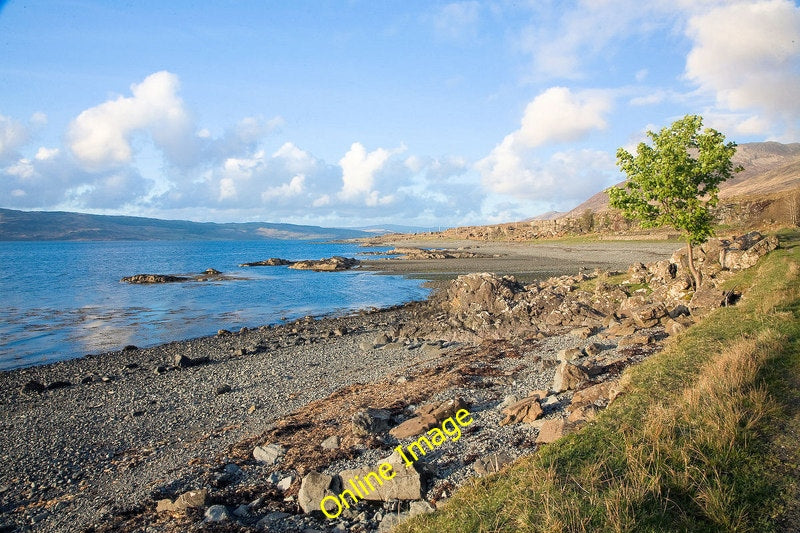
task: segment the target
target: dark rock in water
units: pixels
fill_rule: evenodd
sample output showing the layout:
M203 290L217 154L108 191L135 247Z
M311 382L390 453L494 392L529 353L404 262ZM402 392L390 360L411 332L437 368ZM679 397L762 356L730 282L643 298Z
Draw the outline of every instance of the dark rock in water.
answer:
M353 258L349 258L338 256L319 260L308 260L296 262L289 267L293 269L321 271L340 271L350 269L359 264L359 261Z
M179 276L156 274L139 274L128 277L123 277L120 281L135 284L152 284L161 283L182 282L191 280L192 278L183 276Z
M217 270L212 268L209 268L205 270L204 273L208 275L217 275L221 274L221 272Z
M45 391L46 389L45 385L35 380L30 380L23 386L22 391L25 392L31 392L40 393Z
M278 258L271 258L269 259L255 262L251 262L245 263L238 265L241 267L264 266L280 266L291 265L295 262L284 259Z
M216 394L219 395L231 392L232 390L231 386L226 384L224 385L219 386L216 390Z
M66 381L55 381L47 385L47 390L54 390L62 388L70 387L72 385L70 382Z

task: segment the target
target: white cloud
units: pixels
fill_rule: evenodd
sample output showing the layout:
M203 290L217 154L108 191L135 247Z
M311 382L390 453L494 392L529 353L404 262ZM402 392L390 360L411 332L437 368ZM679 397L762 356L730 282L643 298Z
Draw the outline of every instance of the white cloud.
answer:
M788 0L772 0L760 2L727 4L690 18L687 33L693 41L693 47L686 60L686 76L703 90L713 94L722 110L753 112L736 129L753 133L775 133L794 137L798 132L797 122L800 118L800 105L797 97L800 84L800 7Z
M56 148L52 148L40 147L35 155L35 159L40 160L47 160L52 159L56 157L60 154L60 149Z
M21 123L8 117L0 115L0 162L18 158L17 150L25 144L29 138L29 131L27 127Z
M554 87L545 91L528 104L519 129L509 134L492 151L487 157L477 163L476 168L481 172L483 185L495 193L549 198L564 197L577 193L585 194L586 190L571 189L577 184L585 185L586 179L573 179L582 176L581 172L565 163L569 160L575 160L577 156L554 155L544 166L533 153L534 148L548 144L578 141L593 131L605 129L607 125L605 115L611 110L611 99L603 92L585 92L575 93L564 87ZM597 167L592 158L582 158L590 170ZM564 180L558 174L559 170L564 172ZM584 152L567 152L574 155Z
M192 144L196 138L189 115L177 93L179 86L178 76L162 70L150 75L140 83L131 85L132 96L117 98L83 111L70 125L67 135L70 150L87 169L98 170L114 168L132 162L131 136L138 131L145 131L173 162L182 162L191 157L196 147Z
M605 116L611 108L611 98L600 92L586 91L575 93L564 87L552 87L539 95L527 105L520 128L515 134L515 141L527 147L534 147L553 142L569 142L578 140L593 130L601 130L607 127Z
M296 175L288 182L275 187L271 187L262 192L261 196L262 202L268 202L277 198L287 198L300 195L305 191L305 186L304 186L306 178L304 175Z
M365 147L360 142L356 142L351 145L350 150L340 159L339 163L342 169L342 188L338 196L344 200L352 200L365 196L367 205L374 205L377 201L377 192L373 190L375 179L375 174L382 169L392 154L389 150L379 148L371 152L367 152Z
M501 144L497 155L498 161L489 172L483 172L483 183L492 192L517 198L536 200L540 202L555 202L564 207L577 200L583 200L592 194L615 182L617 175L613 157L609 153L592 150L572 150L557 152L543 161L529 154L520 154L513 151L506 152L507 145Z

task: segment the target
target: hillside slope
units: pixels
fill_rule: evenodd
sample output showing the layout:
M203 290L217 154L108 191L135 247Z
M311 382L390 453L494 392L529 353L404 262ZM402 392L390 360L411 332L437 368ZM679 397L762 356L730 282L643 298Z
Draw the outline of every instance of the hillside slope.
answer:
M325 240L366 237L368 233L356 230L327 228L312 226L258 222L246 223L205 223L126 216L111 216L64 212L35 212L0 209L0 240L64 240L77 241L100 240L301 240Z
M739 145L733 160L735 165L741 165L745 170L736 174L732 179L722 183L720 187L720 199L759 197L778 194L800 188L800 143L784 144L773 142L763 142L761 143L748 143ZM609 200L605 191L600 191L564 215L569 218L576 218L588 210L597 213L609 210ZM625 182L619 182L618 186Z

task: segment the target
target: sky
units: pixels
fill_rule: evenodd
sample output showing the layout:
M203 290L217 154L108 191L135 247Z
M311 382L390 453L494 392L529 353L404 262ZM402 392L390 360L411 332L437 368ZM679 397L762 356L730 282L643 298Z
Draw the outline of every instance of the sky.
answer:
M800 142L800 6L791 0L693 0L479 1L445 2L410 0L186 1L0 0L0 207L28 210L58 210L223 222L264 221L351 227L387 224L455 226L520 220L552 210L565 211L623 178L614 161L618 147L633 151L648 130L656 131L687 114L698 114L733 142Z

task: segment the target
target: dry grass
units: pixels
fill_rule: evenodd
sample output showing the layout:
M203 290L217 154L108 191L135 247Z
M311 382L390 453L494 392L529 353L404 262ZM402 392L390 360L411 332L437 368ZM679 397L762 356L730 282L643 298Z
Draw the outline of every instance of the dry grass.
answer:
M733 280L747 291L739 306L717 310L666 348L625 375L628 391L592 424L494 475L468 485L433 515L416 518L398 528L399 532L424 531L772 531L791 482L773 460L772 443L779 422L794 408L787 387L786 369L800 372L800 354L796 348L800 334L800 247L772 254L764 263Z

